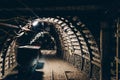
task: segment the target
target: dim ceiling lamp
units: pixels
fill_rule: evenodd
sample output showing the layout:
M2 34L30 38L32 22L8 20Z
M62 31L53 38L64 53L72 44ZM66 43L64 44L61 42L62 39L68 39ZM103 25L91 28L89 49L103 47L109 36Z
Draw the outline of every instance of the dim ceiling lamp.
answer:
M33 21L32 25L35 26L37 26L39 22L40 21L36 20L34 21Z

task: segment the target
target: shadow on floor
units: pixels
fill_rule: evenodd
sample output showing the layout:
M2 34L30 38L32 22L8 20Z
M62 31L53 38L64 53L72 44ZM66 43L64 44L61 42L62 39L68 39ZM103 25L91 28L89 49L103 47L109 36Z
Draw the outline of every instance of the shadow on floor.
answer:
M43 78L44 72L40 71L35 71L34 69L34 72L28 73L30 72L24 73L20 73L18 72L19 68L18 66L14 68L12 72L3 79L4 80L42 80ZM44 67L44 63L43 62L39 62L35 69L42 69Z
M44 62L38 62L36 69L42 69L44 66Z
M9 75L4 79L2 80L42 80L43 79L43 75L44 73L39 71L39 72L36 71L34 72L33 73L28 75L22 74L13 74Z

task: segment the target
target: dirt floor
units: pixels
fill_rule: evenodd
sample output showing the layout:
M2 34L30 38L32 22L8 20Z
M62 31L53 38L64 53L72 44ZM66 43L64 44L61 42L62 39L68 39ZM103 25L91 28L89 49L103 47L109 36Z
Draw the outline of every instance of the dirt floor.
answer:
M4 80L89 80L84 73L81 72L73 66L65 61L52 56L53 57L46 56L48 57L44 56L40 58L38 65L35 70L36 71L31 74L27 75L26 76L23 72L23 74L19 74L17 68L12 71Z

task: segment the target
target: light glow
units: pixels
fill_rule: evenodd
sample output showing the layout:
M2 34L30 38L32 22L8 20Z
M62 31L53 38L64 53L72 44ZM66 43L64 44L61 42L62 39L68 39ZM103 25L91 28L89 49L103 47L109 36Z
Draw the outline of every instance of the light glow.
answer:
M36 20L32 23L33 26L37 26L39 22L40 21Z

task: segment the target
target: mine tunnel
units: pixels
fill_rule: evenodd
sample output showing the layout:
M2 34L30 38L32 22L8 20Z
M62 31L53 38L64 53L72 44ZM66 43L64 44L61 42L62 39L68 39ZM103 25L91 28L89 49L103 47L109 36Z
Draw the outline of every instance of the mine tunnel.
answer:
M24 0L14 0L10 2L7 0L2 0L0 3L0 80L120 80L120 57L119 53L120 47L120 30L119 1L100 1L78 0L74 1L70 0L62 0L58 1L54 0L46 1L48 0L30 0L32 1ZM116 5L114 7L113 3Z

